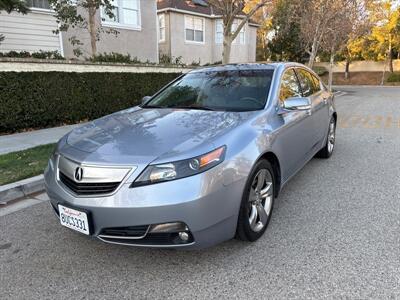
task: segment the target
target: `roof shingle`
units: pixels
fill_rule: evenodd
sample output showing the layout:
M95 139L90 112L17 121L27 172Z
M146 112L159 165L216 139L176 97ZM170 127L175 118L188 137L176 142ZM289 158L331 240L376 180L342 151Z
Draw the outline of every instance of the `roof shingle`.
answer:
M212 15L213 13L213 9L209 6L196 5L190 0L157 0L157 8L158 10L162 9L171 8L182 10L199 13L208 15Z
M167 9L176 9L180 10L185 11L211 16L215 15L220 16L221 12L217 11L210 6L199 5L195 4L192 0L157 0L157 8L158 10ZM250 20L250 25L254 26L258 26L257 22L253 21L255 20ZM242 12L241 11L240 15L244 16L246 15ZM201 1L207 3L207 0L206 0Z

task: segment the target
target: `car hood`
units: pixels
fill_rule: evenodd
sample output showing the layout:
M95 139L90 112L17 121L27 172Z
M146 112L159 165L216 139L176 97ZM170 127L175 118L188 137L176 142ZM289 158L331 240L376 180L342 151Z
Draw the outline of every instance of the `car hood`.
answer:
M167 157L176 157L189 152L194 156L202 153L195 154L196 150L201 151L205 149L204 145L211 149L217 145L213 145L214 140L247 120L253 112L234 112L170 109L144 109L136 107L128 110L121 111L94 121L73 130L68 136L66 142L69 146L86 154L87 157L110 161L104 157L112 156L114 161L120 162L140 160L140 163L149 163L160 156Z

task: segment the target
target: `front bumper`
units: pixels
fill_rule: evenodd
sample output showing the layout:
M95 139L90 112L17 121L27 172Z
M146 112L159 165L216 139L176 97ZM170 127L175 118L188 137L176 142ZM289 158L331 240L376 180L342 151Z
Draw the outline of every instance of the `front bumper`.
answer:
M240 178L227 184L224 178L224 162L222 164L206 172L193 176L173 181L139 187L131 188L129 183L122 185L114 195L101 197L75 197L61 184L57 181L54 169L47 168L45 174L45 185L52 205L55 209L59 204L89 212L92 228L91 234L106 242L126 245L137 246L171 248L202 248L211 246L234 237L236 228L239 209L246 178ZM161 243L156 239L150 240L145 238L128 240L114 239L105 239L100 236L105 229L126 227L143 226L166 223L181 222L187 225L190 238L187 243L174 243L168 244L164 239Z

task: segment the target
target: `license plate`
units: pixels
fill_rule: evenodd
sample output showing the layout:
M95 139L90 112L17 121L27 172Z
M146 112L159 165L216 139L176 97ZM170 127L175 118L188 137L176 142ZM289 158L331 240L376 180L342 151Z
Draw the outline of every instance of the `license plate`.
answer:
M90 234L87 214L84 212L73 209L60 205L58 205L59 212L61 225L77 231L82 233L88 235Z

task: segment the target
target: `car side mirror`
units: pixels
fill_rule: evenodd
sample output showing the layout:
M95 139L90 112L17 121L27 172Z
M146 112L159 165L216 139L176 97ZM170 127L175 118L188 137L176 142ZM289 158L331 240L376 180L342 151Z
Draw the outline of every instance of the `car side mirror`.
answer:
M152 97L150 96L144 96L142 99L141 103L142 105L147 103Z
M311 102L309 98L301 97L290 97L292 98L287 98L283 103L283 109L293 111L299 111L310 110L311 108Z

